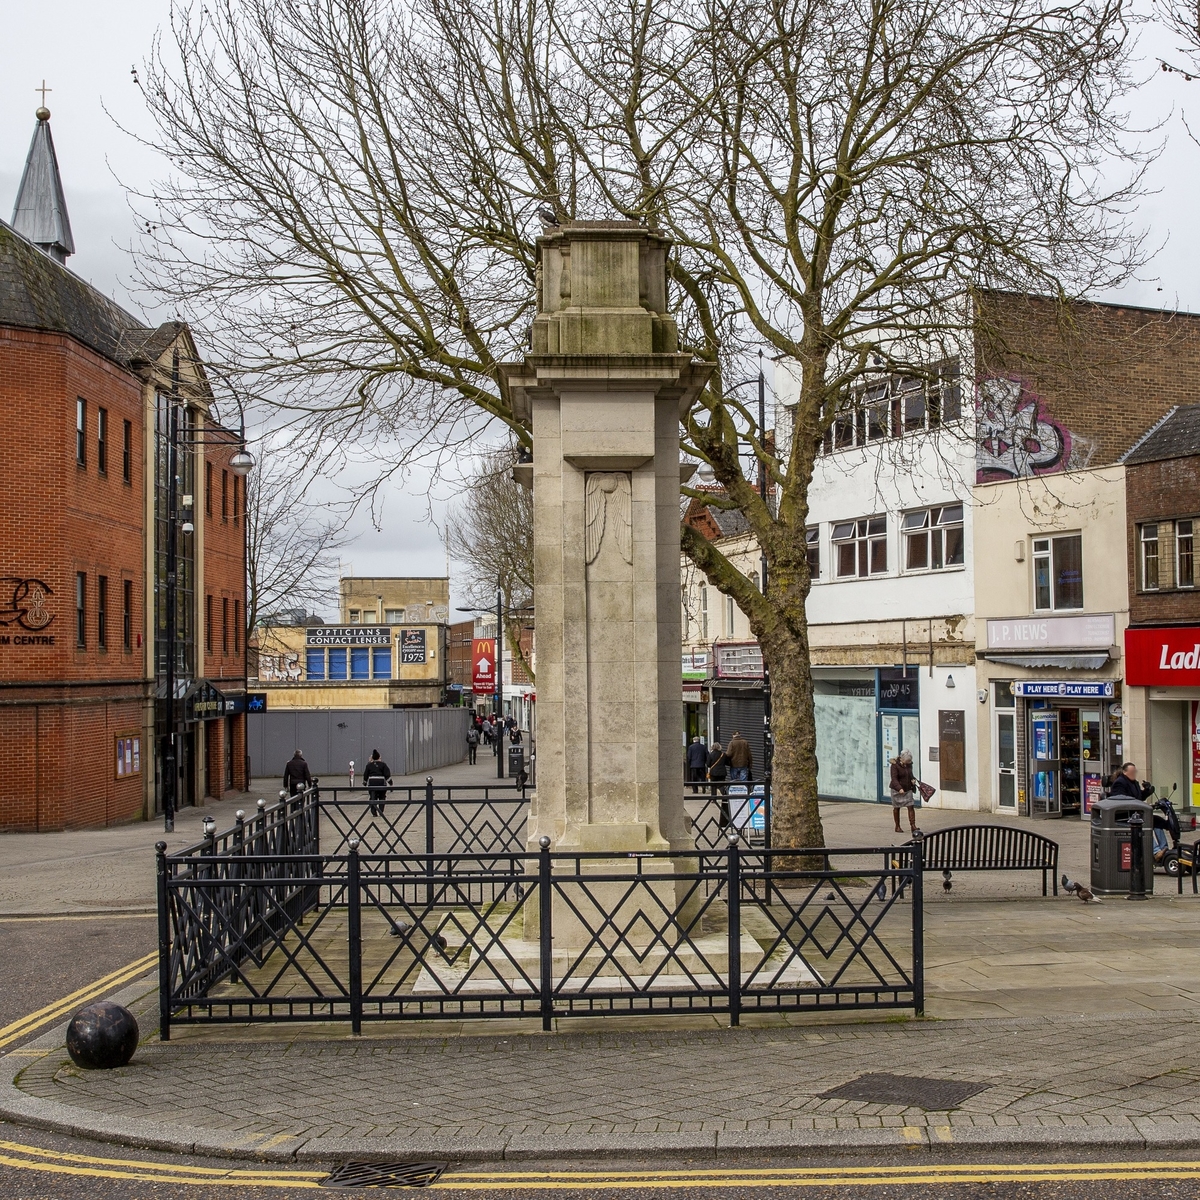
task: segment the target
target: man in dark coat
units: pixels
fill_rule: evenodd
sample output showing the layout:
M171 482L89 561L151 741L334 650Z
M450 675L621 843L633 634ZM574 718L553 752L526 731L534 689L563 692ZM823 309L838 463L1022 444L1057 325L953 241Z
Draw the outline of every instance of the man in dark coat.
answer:
M692 792L695 793L700 790L700 785L705 779L707 771L708 749L700 737L695 736L688 748L686 755L687 779L692 785Z
M1110 797L1127 797L1135 800L1144 801L1149 797L1153 790L1151 785L1138 782L1136 765L1131 762L1123 763L1114 779L1110 791Z
M291 796L295 796L311 785L312 781L312 775L308 765L300 749L297 749L292 758L287 764L283 776L283 789Z
M372 755L362 774L362 780L368 789L370 815L383 815L386 797L387 786L392 783L390 768L381 758L380 752L376 749L372 751Z

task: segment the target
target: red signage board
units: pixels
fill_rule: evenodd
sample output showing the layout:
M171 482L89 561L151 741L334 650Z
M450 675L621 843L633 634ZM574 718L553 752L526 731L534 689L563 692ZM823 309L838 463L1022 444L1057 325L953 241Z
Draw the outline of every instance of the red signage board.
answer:
M1200 687L1200 626L1186 627L1132 628L1125 630L1126 683L1135 686Z
M472 663L472 681L474 694L489 695L496 691L496 669L495 638L475 638L473 642Z

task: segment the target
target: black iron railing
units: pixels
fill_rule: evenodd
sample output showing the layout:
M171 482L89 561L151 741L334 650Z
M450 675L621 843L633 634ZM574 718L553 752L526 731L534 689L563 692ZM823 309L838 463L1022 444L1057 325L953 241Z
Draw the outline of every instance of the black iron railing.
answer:
M540 1017L546 1029L557 1016L690 1011L728 1014L734 1025L746 1011L869 1008L923 1008L921 845L896 848L744 851L738 840L695 853L579 854L488 849L481 852L364 853L362 837L349 829L343 854L316 850L328 802L310 793L267 811L179 855L158 854L161 1035L180 1022L347 1021L358 1032L364 1021L513 1016ZM293 853L274 850L291 836Z

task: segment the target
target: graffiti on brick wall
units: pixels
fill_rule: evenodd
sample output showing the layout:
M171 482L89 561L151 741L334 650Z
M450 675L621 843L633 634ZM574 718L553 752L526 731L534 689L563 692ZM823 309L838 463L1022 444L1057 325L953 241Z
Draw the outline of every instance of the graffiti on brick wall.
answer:
M976 455L977 483L982 483L1054 473L1086 466L1092 457L1094 447L1090 440L1071 431L1047 411L1044 401L1019 379L993 377L980 382L977 392L978 437Z

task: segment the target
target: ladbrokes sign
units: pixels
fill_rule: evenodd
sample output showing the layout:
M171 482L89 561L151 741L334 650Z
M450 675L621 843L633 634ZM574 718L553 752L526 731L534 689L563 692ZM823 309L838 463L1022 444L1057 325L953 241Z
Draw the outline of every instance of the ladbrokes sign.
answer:
M1125 633L1126 679L1130 685L1141 686L1192 687L1200 686L1200 626L1142 629L1127 629Z

